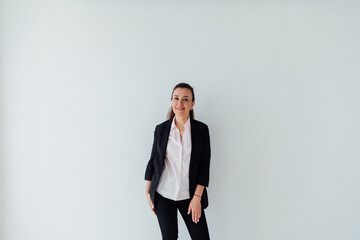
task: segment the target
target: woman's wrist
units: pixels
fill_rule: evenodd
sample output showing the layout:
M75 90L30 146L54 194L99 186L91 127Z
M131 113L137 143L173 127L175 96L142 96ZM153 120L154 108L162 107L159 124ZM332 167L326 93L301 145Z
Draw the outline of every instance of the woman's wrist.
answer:
M194 197L201 199L202 195L201 197L201 194L194 193Z

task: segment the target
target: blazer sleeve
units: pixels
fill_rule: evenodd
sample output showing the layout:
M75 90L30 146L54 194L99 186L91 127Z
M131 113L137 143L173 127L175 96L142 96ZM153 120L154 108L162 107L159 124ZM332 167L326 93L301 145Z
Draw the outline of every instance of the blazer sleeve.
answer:
M156 144L158 139L157 130L158 126L157 125L154 131L154 138L152 148L151 155L146 168L145 175L145 180L150 180L151 182L154 171L154 160L156 148Z
M209 129L207 125L205 125L204 132L204 142L201 156L201 160L200 164L199 173L197 179L197 184L199 184L203 186L208 187L209 181L210 163L211 153L210 140Z

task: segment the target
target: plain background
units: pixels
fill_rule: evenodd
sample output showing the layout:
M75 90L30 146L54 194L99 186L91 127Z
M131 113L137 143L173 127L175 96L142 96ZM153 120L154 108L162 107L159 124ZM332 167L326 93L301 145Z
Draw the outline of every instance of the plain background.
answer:
M359 1L181 1L2 0L1 5L1 66L1 161L0 165L1 187L1 240L78 240L161 239L158 223L148 206L144 194L144 170L150 154L155 126L164 121L169 107L172 88L179 82L188 82L195 88L195 117L209 125L212 151L209 195L208 222L212 239L277 240L360 240L360 147L360 82L360 5ZM180 219L180 239L190 239Z

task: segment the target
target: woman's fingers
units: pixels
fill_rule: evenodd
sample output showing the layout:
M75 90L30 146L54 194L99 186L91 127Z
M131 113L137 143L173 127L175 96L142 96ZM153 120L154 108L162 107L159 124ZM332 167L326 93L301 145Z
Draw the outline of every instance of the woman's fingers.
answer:
M188 210L188 214L192 213L192 220L194 223L198 223L199 221L200 216L201 218L201 205L197 205L196 203L192 201L189 205Z
M152 210L156 217L156 213L153 207Z
M154 214L156 215L156 213L154 209L154 205L150 199L149 204L149 205Z
M190 203L188 210L188 215L191 211L192 217L192 221L196 223L196 219L198 219L196 217L197 213L196 215L197 211L193 208L192 209L191 205Z
M197 211L196 214L195 218L195 222L198 223L199 221L200 215L200 211Z
M200 210L198 209L196 210L192 209L192 220L194 223L198 223L201 216L201 208Z

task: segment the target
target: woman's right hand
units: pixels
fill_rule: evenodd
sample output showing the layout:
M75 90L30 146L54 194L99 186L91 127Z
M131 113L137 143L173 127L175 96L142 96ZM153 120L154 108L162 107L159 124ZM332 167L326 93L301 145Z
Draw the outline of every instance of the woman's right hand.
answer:
M154 208L154 205L151 199L150 194L149 192L145 192L147 193L145 194L149 205L154 214L156 215Z
M149 205L151 209L154 213L156 215L154 208L154 205L151 199L150 194L151 181L148 181L147 179L145 189L145 194Z

